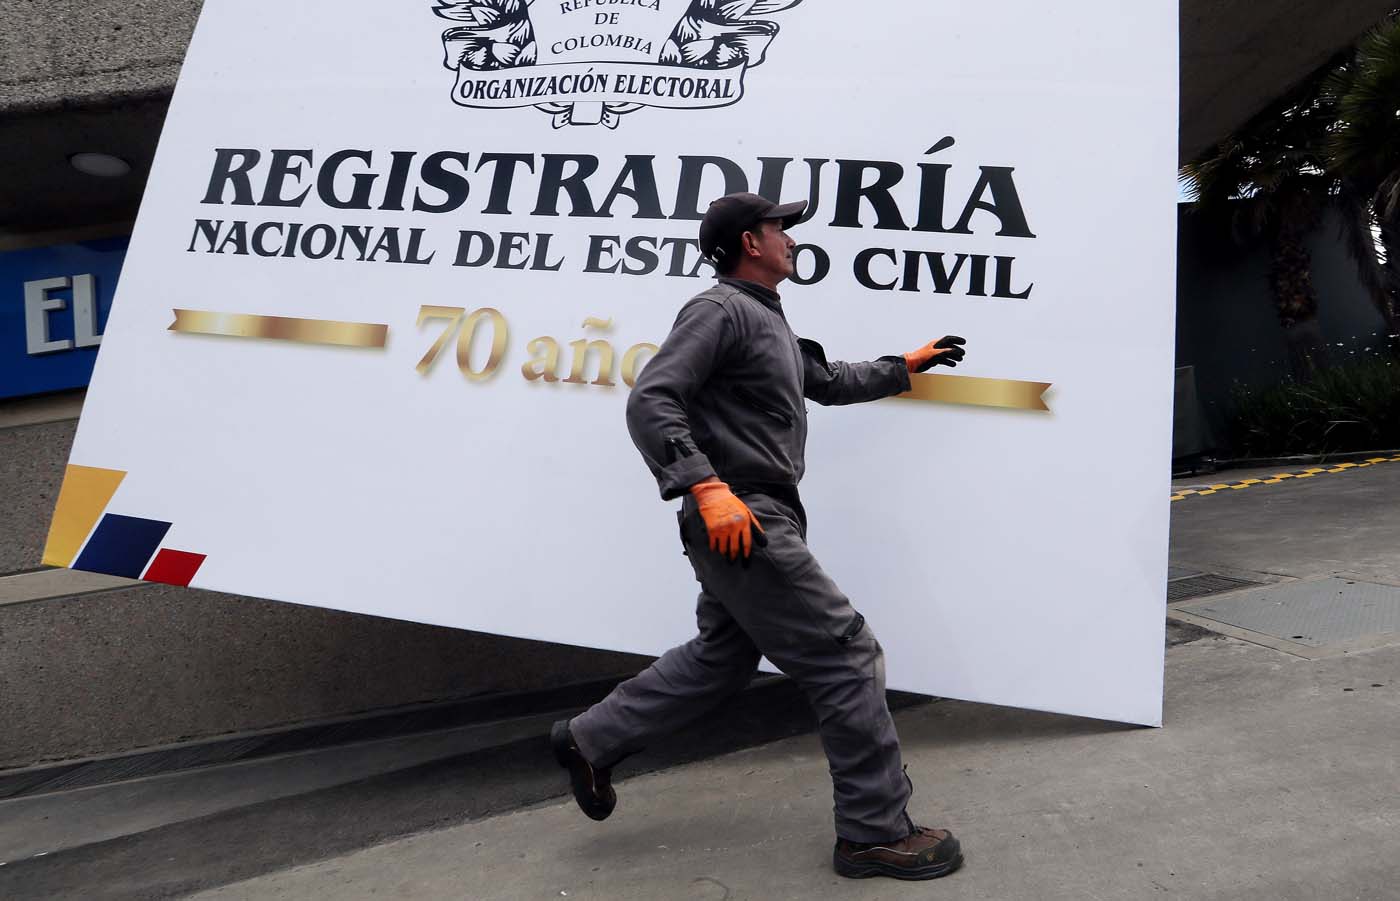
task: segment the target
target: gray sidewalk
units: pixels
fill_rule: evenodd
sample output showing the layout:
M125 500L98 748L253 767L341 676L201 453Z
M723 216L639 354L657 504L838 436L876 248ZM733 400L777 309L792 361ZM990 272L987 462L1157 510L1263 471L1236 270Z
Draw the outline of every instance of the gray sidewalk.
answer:
M905 707L895 714L916 792L912 811L930 824L954 827L969 858L963 871L932 884L841 880L830 871L830 787L819 743L793 716L793 694L757 693L672 743L631 759L620 773L618 812L604 824L589 821L561 797L566 782L548 759L539 723L512 732L499 748L465 754L459 739L425 737L374 762L372 750L327 752L232 770L192 774L0 803L12 851L39 848L45 836L68 837L61 851L0 866L0 896L159 898L210 886L199 898L746 899L830 898L1131 899L1150 897L1296 899L1400 899L1400 780L1395 765L1400 703L1400 462L1356 471L1187 499L1173 504L1173 589L1205 585L1173 604L1166 674L1166 727L1155 730L951 701ZM246 806L223 810L212 795L189 815L165 815L211 784ZM105 797L110 825L81 840L57 821L90 822ZM139 796L141 828L124 830L110 803ZM345 767L341 779L326 775L325 766ZM1306 629L1288 618L1311 615Z
M460 898L524 899L841 899L906 898L989 899L1137 899L1141 898L1388 899L1400 892L1394 740L1400 733L1400 648L1317 663L1283 659L1274 651L1226 639L1195 642L1168 654L1168 727L1152 731L967 704L941 703L904 713L898 720L916 790L914 810L957 829L969 858L964 870L936 883L848 882L830 872L830 800L825 760L811 735L624 782L615 816L601 824L588 821L569 803L555 803L408 839L195 896L203 899Z
M1129 899L1171 895L1184 898L1383 899L1400 897L1400 783L1394 760L1400 729L1400 646L1310 660L1239 639L1213 637L1168 649L1165 729L1147 730L951 701L913 709L897 717L916 792L914 809L933 824L956 827L969 860L963 871L935 884L851 883L830 873L829 790L824 759L812 735L624 782L615 816L601 825L585 819L566 801L419 836L206 893L208 899L300 899L382 896L406 898L753 899L782 898ZM1173 561L1180 566L1274 583L1346 573L1400 586L1400 463L1174 503Z

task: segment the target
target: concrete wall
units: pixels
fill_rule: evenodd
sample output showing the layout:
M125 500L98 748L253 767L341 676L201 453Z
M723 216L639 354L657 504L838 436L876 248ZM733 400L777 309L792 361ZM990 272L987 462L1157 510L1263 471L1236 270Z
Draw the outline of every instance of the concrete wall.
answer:
M139 95L169 93L203 0L0 0L0 111L130 99ZM1390 0L1183 0L1181 6L1182 110L1181 155L1188 158L1272 100L1285 87L1300 80L1395 6Z
M143 95L168 94L173 87L203 1L199 0L0 0L0 109L9 112L124 102Z
M223 594L156 585L0 606L0 769L49 760L98 755L152 745L493 692L531 690L637 671L648 658L507 638ZM36 569L76 423L69 421L0 429L0 577ZM691 604L690 588L677 584L674 603Z
M1177 365L1196 367L1196 383L1207 422L1217 434L1229 408L1234 385L1268 386L1290 374L1288 347L1276 313L1269 279L1270 256L1259 240L1242 245L1233 237L1228 220L1198 216L1183 205L1180 212L1176 346ZM1319 298L1319 320L1333 362L1341 363L1379 352L1386 340L1384 322L1357 279L1355 267L1339 237L1337 217L1331 215L1308 241L1312 253L1314 282Z

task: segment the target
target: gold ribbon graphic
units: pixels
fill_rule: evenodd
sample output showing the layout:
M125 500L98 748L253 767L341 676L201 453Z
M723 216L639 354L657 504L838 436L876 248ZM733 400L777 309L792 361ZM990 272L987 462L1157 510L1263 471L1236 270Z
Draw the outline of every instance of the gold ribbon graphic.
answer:
M174 309L175 320L167 329L179 333L283 340L304 343L369 348L384 348L387 339L388 325L246 314Z
M178 333L283 340L303 343L368 348L383 348L387 342L388 325L249 314L174 309L175 320L167 329ZM1050 412L1042 397L1052 383L947 375L911 374L911 391L897 396L901 399Z
M946 375L911 374L911 390L897 397L903 399L929 401L1050 412L1041 395L1051 387L1051 383Z

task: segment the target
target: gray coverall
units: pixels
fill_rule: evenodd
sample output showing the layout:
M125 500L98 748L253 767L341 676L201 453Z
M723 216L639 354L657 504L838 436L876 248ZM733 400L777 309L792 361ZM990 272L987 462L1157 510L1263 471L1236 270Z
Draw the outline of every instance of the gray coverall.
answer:
M627 403L627 422L633 439L660 486L663 499L685 498L679 515L682 541L701 587L697 613L699 635L665 655L569 724L580 751L596 766L607 767L688 722L748 684L762 654L800 686L816 710L833 781L836 835L854 842L892 841L906 836L913 827L904 810L912 789L902 769L899 742L886 702L883 651L869 627L807 549L805 515L795 487L803 475L807 423L804 397L822 404L847 404L879 399L909 390L909 374L902 356L861 363L828 363L819 344L793 336L776 293L752 282L723 278L683 306L662 348L645 367ZM749 567L734 563L709 548L707 530L688 487L716 475L747 503L764 528L768 546L754 549Z

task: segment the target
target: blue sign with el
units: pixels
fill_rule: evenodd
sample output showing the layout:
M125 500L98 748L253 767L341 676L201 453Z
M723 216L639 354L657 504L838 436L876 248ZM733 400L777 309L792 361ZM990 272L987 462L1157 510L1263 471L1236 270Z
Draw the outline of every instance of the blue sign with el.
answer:
M111 238L0 253L0 398L16 397L87 386L90 379L130 237Z

